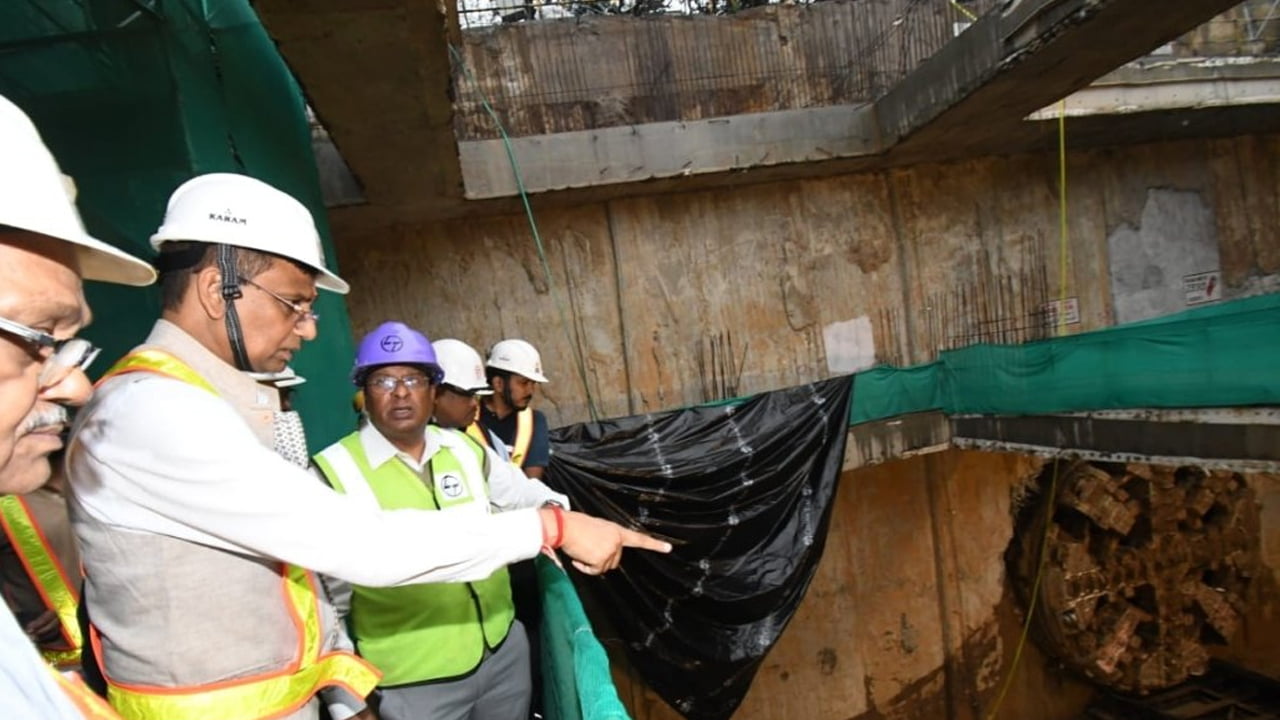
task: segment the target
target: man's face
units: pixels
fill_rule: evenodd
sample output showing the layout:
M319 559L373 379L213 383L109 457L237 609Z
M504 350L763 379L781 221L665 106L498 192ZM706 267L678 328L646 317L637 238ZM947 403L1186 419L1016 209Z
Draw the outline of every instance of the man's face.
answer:
M0 494L26 493L43 485L50 475L48 455L63 446L59 435L67 423L65 406L80 406L88 399L91 389L87 376L77 369L50 384L39 379L50 349L40 350L22 338L0 331ZM0 317L62 339L70 338L91 319L73 250L67 244L22 231L0 230Z
M414 443L423 436L426 426L434 411L435 388L421 368L413 366L394 365L379 367L370 372L365 381L364 389L367 415L377 430L390 440L403 440Z
M497 380L504 399L509 405L517 411L522 411L528 407L532 399L537 383L521 375L512 373L504 382L500 377Z
M436 394L434 408L434 415L437 423L443 428L464 429L474 421L478 410L478 402L475 394L463 392L451 386L440 386Z
M314 277L287 260L275 259L267 270L250 279L243 287L243 295L235 304L244 333L247 356L254 371L271 373L283 371L303 343L316 338L316 322L308 315L297 313L288 303L294 303L309 313L317 295Z

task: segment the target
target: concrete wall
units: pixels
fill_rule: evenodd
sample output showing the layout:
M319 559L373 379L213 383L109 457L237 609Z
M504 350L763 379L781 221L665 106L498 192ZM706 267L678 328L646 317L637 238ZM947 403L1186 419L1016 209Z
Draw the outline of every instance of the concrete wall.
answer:
M1013 533L1013 519L1028 482L1038 473L1042 462L1022 455L953 450L844 473L838 490L828 545L819 570L795 618L766 659L736 719L867 720L885 718L940 718L978 720L992 713L1020 634L1023 610L1008 588L1004 555ZM1280 515L1276 514L1280 487L1274 475L1250 475L1249 480L1261 504L1264 572L1256 581L1243 628L1224 655L1257 671L1280 674L1274 643L1280 632L1280 605L1275 592L1276 568L1280 568ZM995 717L1052 720L1078 717L1093 690L1028 643L1008 692ZM679 716L633 676L619 653L615 655L615 681L635 720L677 720ZM605 636L607 648L621 645Z
M1174 55L1181 57L1242 56L1277 52L1280 47L1280 14L1276 13L1273 0L1246 0L1227 12L1223 13L1172 43L1170 49Z
M499 137L480 100L485 97L498 109L510 135L519 136L674 120L691 120L773 110L856 103L872 100L948 41L964 16L946 3L921 3L914 0L836 0L802 5L772 5L721 16L663 14L638 18L625 15L586 15L576 19L505 24L463 31L461 53L465 67L454 68L457 94L455 125L459 140ZM969 4L977 13L994 4L989 0Z
M539 404L556 424L587 419L587 389L601 417L661 410L720 397L783 387L856 369L874 360L901 364L928 361L941 349L979 341L1016 342L1046 334L1042 304L1059 296L1059 229L1056 156L1027 155L674 195L632 198L543 211L535 209L553 279L548 286L527 223L521 215L445 222L337 237L342 271L356 288L349 299L355 331L361 334L387 318L401 318L437 337L456 336L482 349L504 336L521 335L540 347L551 379ZM1182 309L1197 298L1185 276L1218 270L1214 297L1224 298L1280 288L1280 136L1248 136L1228 139L1177 142L1071 154L1065 295L1078 299L1079 322L1068 326L1070 333ZM587 384L579 378L576 358L581 353Z
M947 2L923 3L913 0L833 0L808 4L774 4L725 15L584 15L577 18L493 25L461 32L460 65L454 65L455 129L460 141L499 138L499 132L481 103L486 97L497 110L511 136L528 136L669 121L686 121L771 111L855 104L873 101L968 25L967 17ZM1280 16L1270 15L1272 0L1248 0L1161 48L1147 61L1176 57L1246 56L1273 53L1280 47ZM964 4L971 12L982 14L1000 3L983 0Z

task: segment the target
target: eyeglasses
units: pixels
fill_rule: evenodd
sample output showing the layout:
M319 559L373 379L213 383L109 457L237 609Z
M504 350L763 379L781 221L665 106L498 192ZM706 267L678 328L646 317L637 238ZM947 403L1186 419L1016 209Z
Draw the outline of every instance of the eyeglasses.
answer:
M0 330L15 336L31 346L35 353L43 359L43 365L38 380L38 386L42 389L52 387L60 383L76 370L86 370L101 351L84 338L57 339L50 335L13 321L0 317Z
M296 324L301 324L307 321L318 322L319 316L306 304L289 300L249 279L241 277L240 282L254 287L270 296L284 305L296 316L295 321Z
M424 375L416 374L402 377L397 377L386 375L370 377L367 382L369 390L385 394L392 394L398 387L402 386L407 390L412 391L416 389L429 387L430 379Z

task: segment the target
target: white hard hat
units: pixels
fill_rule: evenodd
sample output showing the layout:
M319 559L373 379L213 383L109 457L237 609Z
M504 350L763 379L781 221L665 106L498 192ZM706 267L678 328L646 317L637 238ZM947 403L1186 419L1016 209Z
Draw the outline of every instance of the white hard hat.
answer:
M437 362L443 370L443 377L441 382L478 395L490 395L492 391L487 382L481 357L477 351L467 344L457 339L442 339L432 342Z
M151 265L88 235L75 206L74 183L64 176L30 120L23 111L6 98L0 95L0 224L39 234L75 245L82 278L138 286L148 285L155 280L156 274Z
M340 294L349 292L348 284L325 267L322 244L311 213L295 198L255 178L231 173L213 173L195 177L178 187L170 197L163 223L151 238L151 245L158 250L167 241L195 241L241 247L285 257L318 271L317 286Z
M492 347L486 364L489 367L518 374L539 383L545 383L549 380L542 373L542 367L539 352L529 343L520 339L506 339L499 342Z
M298 375L292 367L288 366L277 372L263 372L265 373L252 372L246 373L257 382L268 384L280 389L302 385L308 380L305 377Z

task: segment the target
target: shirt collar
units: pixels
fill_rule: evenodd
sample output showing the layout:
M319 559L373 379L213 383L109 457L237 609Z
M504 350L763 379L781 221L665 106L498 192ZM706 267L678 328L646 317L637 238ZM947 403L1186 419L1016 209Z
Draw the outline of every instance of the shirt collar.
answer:
M256 408L279 409L278 393L274 388L262 384L246 373L225 362L179 326L164 319L158 319L143 346L158 347L175 356L193 369L216 388L221 396L238 406L243 405Z
M425 434L426 443L421 461L399 450L376 428L372 422L366 422L359 432L359 436L367 459L371 467L376 469L394 458L399 458L412 468L418 471L428 463L440 446L433 430L433 426L428 425Z

